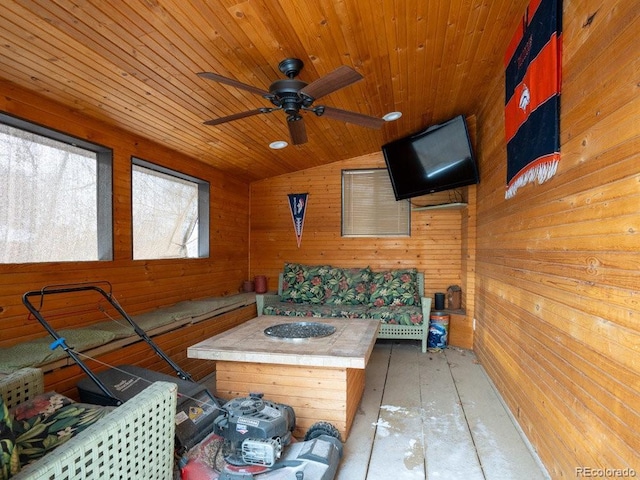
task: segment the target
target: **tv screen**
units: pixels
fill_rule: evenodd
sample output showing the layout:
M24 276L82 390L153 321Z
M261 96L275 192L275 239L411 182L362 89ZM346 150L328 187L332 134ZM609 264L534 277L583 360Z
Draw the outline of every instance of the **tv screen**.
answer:
M419 132L383 145L382 149L396 199L399 200L478 183L479 177L464 116L457 116L449 121L429 127Z

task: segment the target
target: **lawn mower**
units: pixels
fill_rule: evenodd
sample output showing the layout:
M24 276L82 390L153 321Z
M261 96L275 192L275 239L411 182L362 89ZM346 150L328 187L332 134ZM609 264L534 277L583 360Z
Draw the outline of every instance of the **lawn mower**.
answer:
M292 416L293 410L289 407L269 402L254 394L244 398L235 398L221 407L224 412L215 422L214 434L201 443L216 442L218 446L212 451L206 449L204 455L197 451L193 457L183 456L180 463L182 480L333 480L343 453L339 431L328 422L317 422L308 429L304 441L299 442L291 436L295 420ZM220 452L222 457L222 466L219 461Z
M309 429L303 441L298 442L292 435L296 424L295 413L290 406L265 400L259 392L225 401L214 396L205 386L194 381L191 376L168 357L122 308L113 296L110 282L97 282L108 285L108 292L94 283L51 286L38 291L31 291L23 294L23 303L54 339L50 349L62 348L88 376L77 383L81 401L94 404L118 406L130 399L151 383L157 381L173 382L179 387L176 417L176 453L179 458L183 480L253 480L333 480L342 454L340 434L334 426L326 422L318 422ZM133 329L176 373L178 378L133 365L112 366L106 370L94 374L79 355L44 318L41 312L45 296L55 294L67 294L85 291L97 292ZM224 464L221 468L204 468L187 460L186 453L206 439L217 438ZM37 309L29 299L35 296L40 298L40 305ZM195 473L199 469L205 473Z

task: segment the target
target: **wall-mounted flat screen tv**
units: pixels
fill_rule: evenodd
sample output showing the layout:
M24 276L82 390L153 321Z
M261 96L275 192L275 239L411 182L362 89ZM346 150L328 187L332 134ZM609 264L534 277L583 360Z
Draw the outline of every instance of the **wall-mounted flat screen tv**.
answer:
M457 116L449 121L429 127L419 132L383 145L382 149L396 199L400 200L479 183L479 176L464 116Z

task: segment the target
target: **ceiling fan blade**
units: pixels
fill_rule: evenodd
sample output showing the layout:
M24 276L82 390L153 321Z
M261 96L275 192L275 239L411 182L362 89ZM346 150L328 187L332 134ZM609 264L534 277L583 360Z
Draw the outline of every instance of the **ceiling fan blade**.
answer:
M216 119L209 120L204 122L205 125L213 126L239 119L248 117L263 113L269 113L274 110L270 108L259 108L259 109L238 113Z
M352 68L347 66L341 66L332 72L312 82L300 90L300 93L313 99L317 99L354 83L364 78L364 77Z
M303 144L307 142L307 136L306 129L303 118L301 116L297 116L290 119L291 117L287 118L287 122L289 129L290 137L293 145L299 145Z
M268 97L272 95L268 91L243 83L239 81L222 76L214 73L208 72L201 72L196 74L202 78L211 80L251 92L260 95L264 97Z
M385 120L375 117L366 115L359 113L326 106L320 106L313 109L317 116L325 116L329 118L359 125L364 127L377 129L380 128L384 125Z

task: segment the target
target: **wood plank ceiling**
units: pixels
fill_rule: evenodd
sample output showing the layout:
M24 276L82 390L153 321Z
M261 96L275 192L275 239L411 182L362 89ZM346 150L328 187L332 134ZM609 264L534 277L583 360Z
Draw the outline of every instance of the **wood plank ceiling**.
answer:
M182 152L236 176L252 181L378 151L383 143L459 114L472 115L481 103L491 76L500 71L504 49L528 1L524 0L150 0L3 0L0 4L0 85L4 91L13 83L60 102L77 111ZM290 140L284 111L252 116L216 126L203 125L203 121L272 105L259 95L198 77L195 73L207 70L268 91L271 82L285 77L278 69L279 62L288 57L302 58L305 65L298 78L307 84L346 64L363 75L365 79L324 97L317 103L378 117L392 111L402 111L403 117L376 130L304 113L309 142L276 151L267 148L271 140Z

